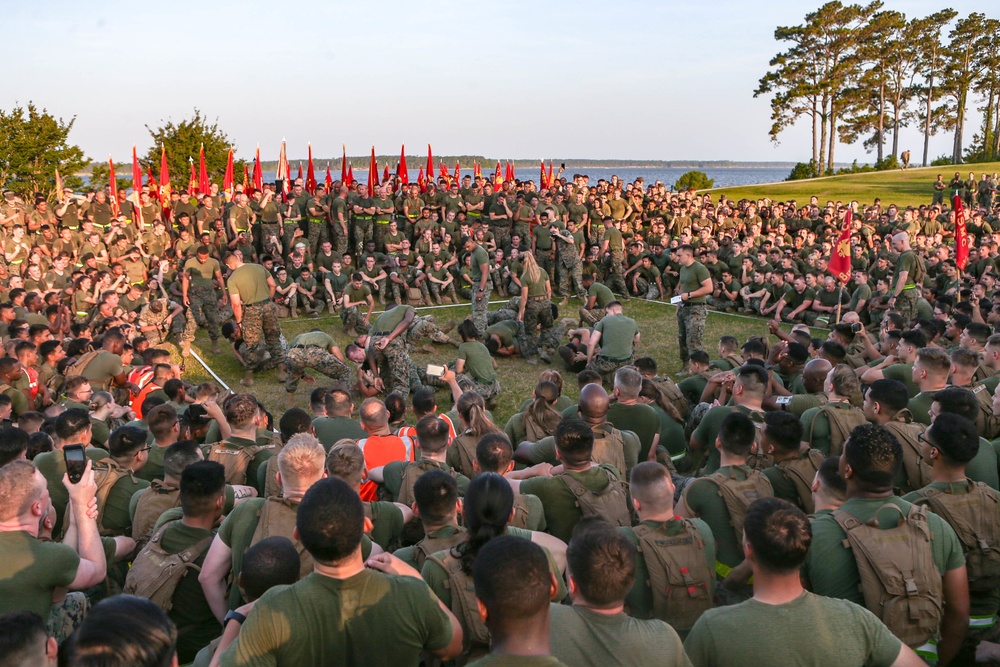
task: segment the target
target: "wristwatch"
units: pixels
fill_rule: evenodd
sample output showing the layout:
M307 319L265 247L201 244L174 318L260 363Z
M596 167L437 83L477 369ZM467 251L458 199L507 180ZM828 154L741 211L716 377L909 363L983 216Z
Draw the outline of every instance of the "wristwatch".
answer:
M234 620L242 625L246 619L245 615L235 610L230 610L226 615L224 619L224 625L228 624L229 621Z

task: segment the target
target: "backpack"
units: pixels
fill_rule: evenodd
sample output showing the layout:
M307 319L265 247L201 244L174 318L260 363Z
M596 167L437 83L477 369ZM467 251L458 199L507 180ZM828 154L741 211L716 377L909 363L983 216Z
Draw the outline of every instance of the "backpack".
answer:
M199 572L201 568L194 563L211 545L214 535L209 536L192 546L175 554L170 554L163 549L160 542L165 531L173 522L167 522L155 533L133 562L126 577L123 592L150 600L166 613L170 612L173 603L172 597L182 578L192 571Z
M147 542L153 531L156 522L165 511L180 506L179 487L169 486L160 480L154 480L146 492L139 496L133 521L132 534L140 550L145 542Z
M84 375L84 371L89 365L100 353L102 349L97 350L92 350L81 355L74 364L71 365L71 371L68 371L73 375Z
M690 407L687 400L675 382L671 379L667 377L656 377L653 380L655 386L666 401L675 407L680 416L681 420L687 419L690 411Z
M97 489L96 495L98 506L98 512L97 523L100 535L105 536L113 536L114 532L103 527L103 519L108 497L116 483L124 477L128 476L134 483L135 481L132 471L121 467L110 458L106 458L92 463Z
M449 550L467 540L469 536L467 531L460 527L453 535L446 537L434 537L436 538L425 537L414 545L413 557L417 565L417 571L422 570L424 564L431 555L438 552Z
M591 459L599 465L604 464L613 466L619 475L624 475L626 471L626 464L624 454L624 437L621 431L617 429L608 422L594 428L594 441Z
M982 437L988 437L988 426L994 416L992 405L993 397L986 386L981 383L976 383L971 390L976 397L980 408L976 416L975 422L977 427L978 434Z
M799 499L798 504L806 514L811 514L816 510L812 494L812 485L816 472L826 457L821 451L814 449L809 449L806 456L780 461L777 466L794 485Z
M926 426L915 422L904 422L893 420L883 424L895 436L902 449L902 460L903 468L907 481L907 485L903 490L907 492L924 488L932 482L932 471L930 466L920 455L921 444L918 437L925 431Z
M525 430L525 437L528 442L537 442L546 437L554 435L554 429L550 432L534 419L528 411L522 412L522 424Z
M462 570L462 560L449 550L443 558L431 556L430 559L439 565L449 576L445 585L451 592L451 611L459 620L464 632L463 641L463 655L467 655L470 651L477 650L481 653L489 652L490 634L485 624L480 617L472 577Z
M514 506L513 504L514 515L513 519L508 524L509 526L528 529L529 512L527 504L527 498L525 494L514 494Z
M769 480L760 472L745 466L738 466L747 472L747 479L741 480L728 476L722 472L718 471L704 478L716 485L730 515L730 523L734 529L737 537L742 535L746 513L750 505L759 498L773 496L773 490Z
M471 479L476 474L472 463L475 459L477 440L469 430L466 431L454 438L449 446L454 449L459 459L459 463L456 467L458 471Z
M242 447L231 445L224 440L211 446L207 460L218 462L224 466L226 483L232 485L245 485L247 481L247 469L257 454L263 451L274 449L273 444L269 443L263 446L257 445Z
M267 498L258 512L258 522L250 542L249 547L271 536L278 536L287 538L294 545L300 556L300 579L313 571L313 558L305 549L299 540L295 539L293 535L297 509L290 500L282 498Z
M680 633L690 630L701 615L713 606L710 584L714 577L705 560L704 542L698 528L689 520L680 520L684 530L677 535L671 536L661 529L654 529L646 525L636 526L633 530L639 541L638 550L643 556L649 577L647 584L652 592L654 617L667 623Z
M863 413L860 409L854 407L844 410L837 408L835 404L828 403L821 406L814 415L809 427L808 439L812 447L814 429L816 420L820 414L826 414L830 429L830 456L839 456L842 452L844 444L854 427L868 422Z
M931 544L931 532L927 519L927 509L914 503L905 515L898 505L889 502L881 506L876 513L891 508L900 514L900 523L892 529L880 529L877 516L867 524L841 509L833 513L834 518L847 535L846 544L853 552L860 577L865 606L883 621L895 636L912 648L921 646L936 634L942 617L942 578L934 561Z
M599 516L618 526L631 526L631 517L624 483L620 480L615 472L603 466L598 466L608 476L608 485L600 491L595 493L568 473L562 473L556 476L563 480L575 498L577 506L580 510L583 517L594 516Z
M413 492L416 481L426 472L433 470L443 470L456 478L457 472L451 468L438 466L433 463L426 460L419 460L414 462L408 462L404 467L401 479L401 484L399 493L395 501L408 507L412 506L415 501L415 497Z
M1000 586L1000 512L997 505L1000 500L1000 494L983 483L968 480L968 494L957 494L932 488L921 489L922 500L916 501L922 504L926 503L932 511L942 517L955 531L962 544L966 559L970 592L992 590Z

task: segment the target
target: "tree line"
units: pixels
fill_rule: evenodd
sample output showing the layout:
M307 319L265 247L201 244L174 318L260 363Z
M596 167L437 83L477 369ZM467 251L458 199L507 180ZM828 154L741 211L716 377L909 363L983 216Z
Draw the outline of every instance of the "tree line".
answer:
M920 125L923 135L922 166L928 166L929 138L939 132L953 133L950 163L986 161L1000 157L1000 21L975 12L960 18L954 9L943 9L927 16L910 18L900 11L883 9L883 2L847 5L835 0L806 15L802 25L776 27L774 39L788 47L771 59L767 73L760 80L754 96L771 95L772 123L769 134L776 143L781 133L803 118L811 122L812 142L811 176L833 172L837 141L852 144L861 141L868 152L876 151L876 167L886 165L900 154L899 133L902 126ZM983 113L981 126L968 147L964 145L970 103Z

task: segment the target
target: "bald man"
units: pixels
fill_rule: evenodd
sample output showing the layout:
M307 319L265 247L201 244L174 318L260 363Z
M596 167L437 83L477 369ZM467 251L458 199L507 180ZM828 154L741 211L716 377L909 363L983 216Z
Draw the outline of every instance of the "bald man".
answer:
M816 358L809 361L805 366L802 373L802 380L806 393L802 394L794 394L772 382L772 395L765 398L763 405L766 410L784 410L799 417L809 408L821 406L828 401L823 389L825 378L832 368L831 362L824 358Z

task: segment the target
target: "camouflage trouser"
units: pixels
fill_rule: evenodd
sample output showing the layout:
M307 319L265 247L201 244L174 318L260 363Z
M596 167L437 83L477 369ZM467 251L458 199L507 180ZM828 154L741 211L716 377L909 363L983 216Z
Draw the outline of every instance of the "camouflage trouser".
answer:
M260 225L261 233L261 237L259 245L259 250L263 253L268 253L274 255L281 255L281 250L280 245L282 242L281 232L277 223L263 223ZM280 247L274 247L277 243Z
M408 288L413 287L419 289L422 297L429 306L430 302L430 296L426 280L417 285L409 285L392 282L392 291L394 301L399 304L410 304Z
M466 373L461 373L456 376L456 380L463 391L472 391L478 394L485 400L489 400L497 396L501 390L500 382L497 377L492 383L484 383L474 378L470 375Z
M635 289L633 293L637 296L650 300L654 300L659 299L660 295L659 289L657 285L642 277L637 277L635 280Z
M555 273L554 271L555 263L552 256L553 252L552 249L546 250L538 249L535 256L536 261L539 267L545 270L547 274L554 283L555 281Z
M387 294L387 286L388 278L383 278L383 279L375 281L374 287L371 282L365 281L364 284L368 286L373 296L375 296L379 299L384 302Z
M442 296L449 296L456 303L459 301L455 287L454 281L445 286L429 281L429 290L436 303L440 304Z
M47 623L46 630L48 635L55 638L58 643L62 643L83 621L89 608L88 600L84 592L69 592L63 601L52 606Z
M760 314L761 310L762 298L756 297L745 300L745 307L750 310L755 314Z
M373 235L372 237L376 244L377 249L383 247L383 240L389 226L388 221L383 223L375 221L373 228Z
M433 316L416 316L408 328L406 334L407 343L411 345L416 345L421 339L426 338L439 343L450 343L451 341L447 335L439 329L434 321Z
M917 303L920 295L918 289L904 289L896 298L893 310L902 316L905 322L909 323L917 314Z
M281 341L281 330L277 315L276 305L270 301L244 306L243 317L241 325L244 342L246 346L245 363L251 370L266 370L284 362L285 353ZM265 353L269 353L270 357L266 358Z
M706 301L711 308L719 310L733 310L737 305L738 301L731 300L723 296L717 297L711 296L707 296Z
M347 254L349 245L349 227L346 234L341 228L340 223L336 221L332 223L330 233L333 249L336 252L342 255Z
M702 350L702 342L707 316L707 306L703 304L693 304L677 308L679 352L681 361L686 364L689 359L689 350Z
M538 356L539 346L550 351L556 347L552 337L553 325L552 304L547 298L529 298L525 306L524 317L524 337L521 347L522 356L526 359Z
M509 301L496 311L492 311L488 312L487 317L488 325L493 325L500 321L516 319L518 314L521 296L513 296Z
M612 359L603 355L597 355L586 368L592 370L601 374L605 379L612 375L624 366L632 364L633 360L633 356L620 360Z
M580 321L581 323L592 327L606 315L606 309L602 308L598 308L588 309L581 307L579 311Z
M561 251L559 265L559 294L563 297L569 297L572 289L576 294L581 300L586 301L586 291L583 287L582 282L582 265L578 256L574 251L564 252Z
M320 252L320 243L330 240L329 226L325 219L310 219L308 223L308 235L309 247L313 253L314 259Z
M364 324L364 315L357 306L353 306L340 310L340 316L344 324L345 328L350 329L352 328L360 332L367 332L369 326Z
M300 228L297 220L291 222L285 221L282 226L282 235L281 240L283 249L286 255L290 252L292 245L295 230Z
M479 291L478 286L474 284L472 298L472 320L476 327L479 337L485 336L485 330L487 326L487 316L489 300L493 287L491 280L487 280L484 291Z
M820 316L829 316L826 314L811 310L807 310L802 313L802 320L804 324L811 326L815 324ZM832 320L832 315L830 315L830 316Z
M505 248L510 244L511 230L510 224L498 224L490 223L488 229L494 236L494 240L497 248Z
M375 358L379 369L379 373L385 384L386 393L397 391L405 396L409 395L411 384L411 361L406 349L405 337L401 336L393 340L382 350L378 350L375 346L378 341L388 336L387 332L372 335L369 341L369 346L375 350Z
M286 354L287 376L285 387L287 393L294 393L297 389L299 380L303 377L305 369L311 368L329 377L338 383L348 386L352 383L352 373L348 367L325 349L314 345L302 347L291 347Z
M366 242L374 239L374 219L355 219L352 223L352 228L354 240L354 251L359 258Z
M218 302L214 288L206 286L197 286L190 283L188 293L190 304L187 310L185 324L181 341L190 342L194 340L198 328L207 328L211 341L216 341L220 335L220 328Z
M296 292L292 306L294 308L299 307L303 307L307 309L321 309L323 302L321 293L317 291L316 296L312 297L301 292Z
M627 295L628 291L624 278L623 269L624 253L616 250L610 252L611 265L609 273L606 281L607 285L612 291L620 294Z

